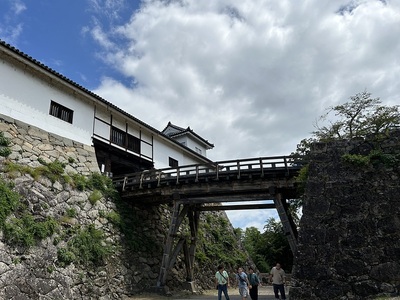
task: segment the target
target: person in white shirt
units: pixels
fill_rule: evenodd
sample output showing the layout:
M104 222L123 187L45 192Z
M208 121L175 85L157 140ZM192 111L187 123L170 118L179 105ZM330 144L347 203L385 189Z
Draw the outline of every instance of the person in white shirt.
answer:
M276 266L271 269L269 277L270 281L273 285L274 294L276 299L279 299L279 292L283 300L287 299L286 298L284 284L285 286L285 273L283 269L281 267L280 263L277 263Z

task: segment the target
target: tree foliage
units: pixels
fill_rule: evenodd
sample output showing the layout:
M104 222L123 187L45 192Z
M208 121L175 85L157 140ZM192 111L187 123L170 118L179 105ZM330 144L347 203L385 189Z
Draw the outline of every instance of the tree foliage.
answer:
M350 101L340 105L330 107L325 115L321 116L320 120L326 121L329 116L334 113L336 117L336 121L329 121L329 124L321 127L316 125L317 130L313 132L314 139L318 141L325 141L335 139L343 139L362 138L372 134L378 134L386 135L390 129L400 124L400 114L398 105L392 106L382 106L380 98L371 98L371 93L365 91L350 97Z
M257 267L262 272L269 272L272 266L279 262L288 270L291 270L293 263L293 255L291 251L290 246L286 237L284 234L282 224L273 218L269 218L264 227L265 230L262 234L257 228L253 227L247 228L243 234L243 243L250 256Z
M339 105L333 106L328 108L326 113L319 118L315 125L316 130L312 132L312 136L301 140L297 147L296 151L291 154L295 158L301 158L307 161L308 156L311 144L315 142L324 142L339 139L343 139L364 138L369 135L374 135L378 137L388 135L390 129L395 128L400 126L400 105L388 106L384 106L379 98L371 98L371 93L364 91L350 97L349 101ZM322 123L326 125L318 125Z

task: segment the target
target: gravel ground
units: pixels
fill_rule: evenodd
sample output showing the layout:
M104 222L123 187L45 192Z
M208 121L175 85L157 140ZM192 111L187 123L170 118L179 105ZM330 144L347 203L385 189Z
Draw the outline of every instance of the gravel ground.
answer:
M163 296L155 294L144 294L129 298L129 299L142 300L185 300L183 299L192 300L217 300L217 290L208 290L199 295L194 295L188 292L182 292L174 294L171 296ZM275 300L273 293L272 286L260 286L259 289L259 300ZM228 291L231 300L241 300L237 288L230 288ZM385 298L383 297L376 300L400 300L400 297ZM251 300L251 298L249 297L246 299ZM288 294L286 299L289 299ZM222 295L222 299L225 300L225 299Z

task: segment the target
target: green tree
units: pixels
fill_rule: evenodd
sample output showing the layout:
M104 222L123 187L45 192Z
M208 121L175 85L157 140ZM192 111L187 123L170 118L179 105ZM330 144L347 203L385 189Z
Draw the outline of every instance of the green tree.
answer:
M246 228L243 237L243 243L247 251L258 269L262 272L269 272L271 267L275 265L277 262L281 262L289 272L291 270L293 263L293 255L291 251L290 246L286 237L284 234L282 224L273 218L271 218L266 221L264 228L265 231L262 233L255 227Z
M260 252L260 248L261 250L264 243L264 241L262 235L259 230L255 227L248 227L245 231L243 237L243 244L253 261L259 269L263 269L263 268L265 264L265 260L263 256Z
M265 230L263 234L266 241L267 241L264 252L268 254L265 257L267 263L270 267L274 266L279 261L287 271L291 270L293 263L293 254L291 251L290 246L286 237L284 233L282 223L278 221L273 218L269 218L264 228Z
M384 106L379 98L371 98L371 93L365 91L350 97L350 101L328 108L326 113L319 118L319 120L315 125L316 130L312 132L312 136L301 140L297 147L296 151L291 154L295 158L307 162L309 152L311 145L315 142L324 142L337 139L342 139L363 138L371 134L380 135L387 135L390 129L400 126L400 105L390 106ZM329 123L320 127L318 123ZM333 122L329 119L335 119Z
M350 139L360 137L364 137L370 134L381 134L386 135L391 128L400 125L400 117L399 106L382 106L379 98L371 98L371 93L365 91L350 97L350 101L343 104L335 106L329 108L327 113L319 118L324 122L333 112L338 120L333 122L329 120L329 124L321 127L316 125L317 130L313 132L314 140L321 141L325 141L335 139Z

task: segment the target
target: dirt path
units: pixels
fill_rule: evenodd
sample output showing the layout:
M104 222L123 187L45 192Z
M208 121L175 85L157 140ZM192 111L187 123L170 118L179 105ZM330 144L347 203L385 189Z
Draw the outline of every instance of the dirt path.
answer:
M129 298L129 299L142 300L182 300L186 299L191 300L217 300L217 290L208 290L199 295L194 295L187 292L182 292L174 294L171 296L163 296L155 294L144 294ZM265 300L273 300L274 298L272 288L271 286L260 286L259 289L259 293L260 299ZM237 288L230 288L228 291L231 300L239 300L241 299ZM223 296L222 299L226 299ZM247 298L250 299L250 297Z
M177 300L217 300L217 290L208 290L199 295L194 295L187 292L176 293L171 296L163 296L155 294L144 294L129 298L127 299L132 300ZM272 286L263 286L259 288L259 300L275 300L273 293ZM231 300L239 300L241 299L238 292L238 288L230 288L228 292ZM378 299L396 300L400 300L400 297L395 297L391 298L380 298ZM249 297L246 299L251 300L251 298ZM289 299L288 294L286 299ZM225 299L222 295L223 300Z

